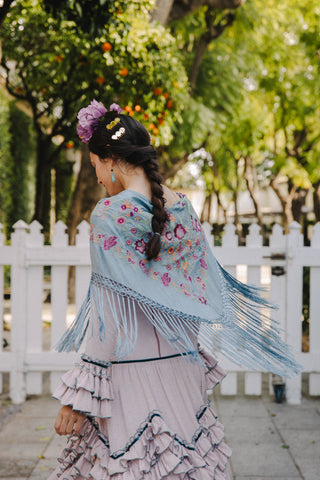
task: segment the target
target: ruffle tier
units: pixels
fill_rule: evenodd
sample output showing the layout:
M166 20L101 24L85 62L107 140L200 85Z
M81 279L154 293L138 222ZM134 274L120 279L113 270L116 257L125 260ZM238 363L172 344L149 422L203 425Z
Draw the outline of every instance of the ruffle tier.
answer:
M111 367L107 365L104 367L83 360L76 366L61 377L62 382L54 392L53 397L59 400L62 405L71 406L73 409L94 417L103 418L111 418L111 408L113 397L113 388L111 378Z
M199 427L195 432L190 444L180 438L170 430L159 412L151 412L148 418L142 423L135 436L130 439L124 449L111 454L109 446L104 437L99 435L99 430L94 421L88 419L83 425L79 434L70 436L68 444L59 460L60 464L60 471L52 473L52 478L59 478L65 480L84 478L88 480L160 480L164 479L185 480L225 480L229 478L226 469L228 460L231 455L231 450L224 441L224 426L217 421L217 416L209 405L203 405L196 414Z
M200 356L205 367L205 381L207 390L212 390L215 386L219 384L228 373L218 364L218 360L207 351L204 349L200 351Z

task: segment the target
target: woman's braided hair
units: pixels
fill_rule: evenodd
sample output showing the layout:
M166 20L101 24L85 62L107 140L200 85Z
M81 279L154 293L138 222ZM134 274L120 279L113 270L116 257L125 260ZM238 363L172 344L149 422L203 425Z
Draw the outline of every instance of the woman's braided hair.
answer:
M104 116L99 119L99 125L94 131L88 145L91 152L99 156L100 159L112 158L116 161L123 160L134 166L139 166L143 168L151 186L151 202L153 206L153 210L152 225L153 235L148 242L146 249L146 255L149 260L157 257L159 253L161 244L160 238L167 218L167 214L164 208L165 202L162 185L163 179L159 172L159 165L156 152L154 148L150 143L150 135L143 125L132 117L120 114L114 111L109 111ZM124 128L124 132L116 138L115 132L119 132L121 128ZM117 118L121 120L113 122Z

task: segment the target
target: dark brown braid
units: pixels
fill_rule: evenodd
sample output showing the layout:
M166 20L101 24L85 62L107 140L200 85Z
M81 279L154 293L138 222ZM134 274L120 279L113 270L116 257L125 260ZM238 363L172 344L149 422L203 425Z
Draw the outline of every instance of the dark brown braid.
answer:
M154 234L150 239L147 245L146 251L146 255L149 260L157 257L159 253L161 245L160 234L161 236L167 218L167 214L164 208L165 200L163 196L163 189L161 183L163 179L159 172L159 166L155 155L154 157L142 165L147 176L150 182L152 195L151 200L153 207L152 229Z
M143 168L150 183L151 189L151 202L153 206L152 229L153 235L147 243L146 254L148 260L156 258L160 251L161 243L160 239L167 217L164 207L165 201L161 184L163 179L159 172L159 166L155 149L150 143L150 135L141 123L129 116L124 115L113 112L108 112L99 120L99 124L95 130L88 144L90 151L96 154L102 159L108 158L123 159L127 162L135 166L139 166ZM113 138L114 132L118 130L120 127L124 127L124 133L118 138ZM106 128L115 117L119 119L114 128Z

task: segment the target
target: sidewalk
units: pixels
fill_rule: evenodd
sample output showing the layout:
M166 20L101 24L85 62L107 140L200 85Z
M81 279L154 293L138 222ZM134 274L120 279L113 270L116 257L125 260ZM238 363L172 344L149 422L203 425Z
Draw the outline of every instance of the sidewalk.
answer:
M320 480L320 401L307 398L303 398L301 406L292 406L285 404L275 404L272 397L266 396L256 398L243 396L229 397L222 397L215 391L212 400L221 422L225 425L226 441L233 450L230 465L230 477L234 480ZM31 398L23 404L20 411L15 410L2 423L6 422L0 432L0 480L46 480L57 465L56 457L65 444L66 438L55 435L53 427L54 420L59 408L59 403L48 396Z

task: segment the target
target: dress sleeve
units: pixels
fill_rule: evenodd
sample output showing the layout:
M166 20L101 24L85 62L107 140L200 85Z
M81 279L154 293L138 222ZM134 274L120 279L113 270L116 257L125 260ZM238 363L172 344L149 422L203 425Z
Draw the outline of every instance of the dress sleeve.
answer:
M92 303L91 310L90 321L86 337L86 343L85 352L81 357L81 361L61 377L61 383L55 391L53 397L59 400L62 405L67 405L78 411L94 417L105 418L111 418L111 407L113 398L112 371L112 365L110 361L115 347L117 336L117 330L112 313L108 307L108 302L104 302L104 308L99 310ZM103 313L105 329L103 336L101 331L99 318ZM101 291L101 299L106 293Z

